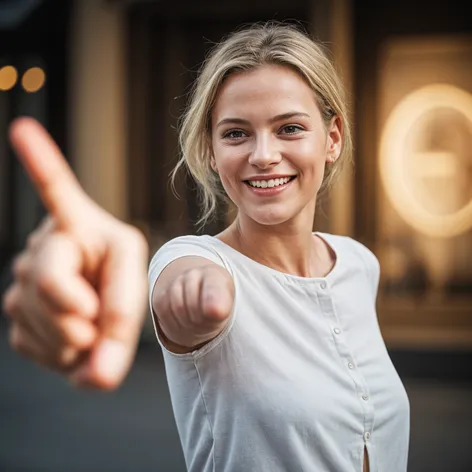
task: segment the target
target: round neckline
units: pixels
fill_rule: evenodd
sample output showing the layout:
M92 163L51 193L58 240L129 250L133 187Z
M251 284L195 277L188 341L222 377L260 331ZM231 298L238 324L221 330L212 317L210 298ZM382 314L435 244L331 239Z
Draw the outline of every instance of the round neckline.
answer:
M335 255L335 262L329 273L324 276L316 277L304 277L283 272L272 268L254 260L242 253L232 247L214 236L209 235L205 235L231 251L236 253L241 257L251 263L267 271L272 274L285 280L301 283L308 283L325 281L329 282L337 271L340 264L340 254L329 240L331 235L319 232L313 232L312 235L317 236L324 241L324 242Z

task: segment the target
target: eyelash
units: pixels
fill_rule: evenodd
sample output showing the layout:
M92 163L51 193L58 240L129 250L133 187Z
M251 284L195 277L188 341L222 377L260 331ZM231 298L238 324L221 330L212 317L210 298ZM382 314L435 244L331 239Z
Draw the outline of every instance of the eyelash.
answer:
M229 139L233 140L238 139L240 139L244 136L233 137L229 136L233 133L245 133L243 130L239 129L233 129L224 133L222 136L225 139Z
M282 129L291 128L295 128L297 132L285 133L286 134L292 135L295 134L300 131L302 131L305 129L302 126L298 125L286 125L281 128Z
M229 136L233 133L241 133L245 134L245 131L241 129L233 129L224 133L222 137L225 139L235 140L242 139L244 136L233 137ZM298 125L284 125L279 131L279 132L287 128L295 128L296 130L295 132L291 132L283 133L281 134L290 135L294 135L301 131L305 130L302 126Z

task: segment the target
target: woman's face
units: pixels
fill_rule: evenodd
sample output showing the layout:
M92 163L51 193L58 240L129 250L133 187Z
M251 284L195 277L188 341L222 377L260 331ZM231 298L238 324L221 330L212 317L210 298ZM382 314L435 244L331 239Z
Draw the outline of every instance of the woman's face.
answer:
M273 65L266 65L247 72L236 73L229 76L220 88L212 114L212 167L217 172L228 195L238 208L240 217L248 217L259 224L268 225L281 224L293 219L303 212L309 212L313 216L317 193L321 187L326 163L333 162L339 155L341 148L341 133L339 119L333 119L328 128L323 121L313 92L301 76L288 67Z

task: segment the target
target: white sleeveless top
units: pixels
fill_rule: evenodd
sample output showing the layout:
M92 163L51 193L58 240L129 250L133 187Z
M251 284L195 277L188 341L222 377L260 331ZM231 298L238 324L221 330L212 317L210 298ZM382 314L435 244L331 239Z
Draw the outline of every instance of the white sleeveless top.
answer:
M171 262L183 256L202 256L226 268L232 276L235 284L235 304L230 322L219 336L199 350L186 354L172 354L162 345L172 404L188 471L194 472L362 472L364 446L368 450L371 472L406 472L409 440L409 402L404 388L390 359L380 332L375 306L379 277L379 264L372 252L351 238L318 233L332 248L338 257L334 269L325 278L306 278L285 274L258 263L211 236L183 236L166 243L152 259L149 271L150 293L163 269Z

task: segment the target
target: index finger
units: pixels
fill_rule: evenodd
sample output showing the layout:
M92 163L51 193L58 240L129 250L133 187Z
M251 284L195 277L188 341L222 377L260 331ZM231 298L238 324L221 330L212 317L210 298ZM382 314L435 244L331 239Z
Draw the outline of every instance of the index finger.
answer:
M10 127L10 138L12 145L29 177L37 191L41 200L47 209L54 217L59 227L70 227L80 216L82 208L87 205L87 197L57 145L41 124L32 118L24 117L15 120Z

